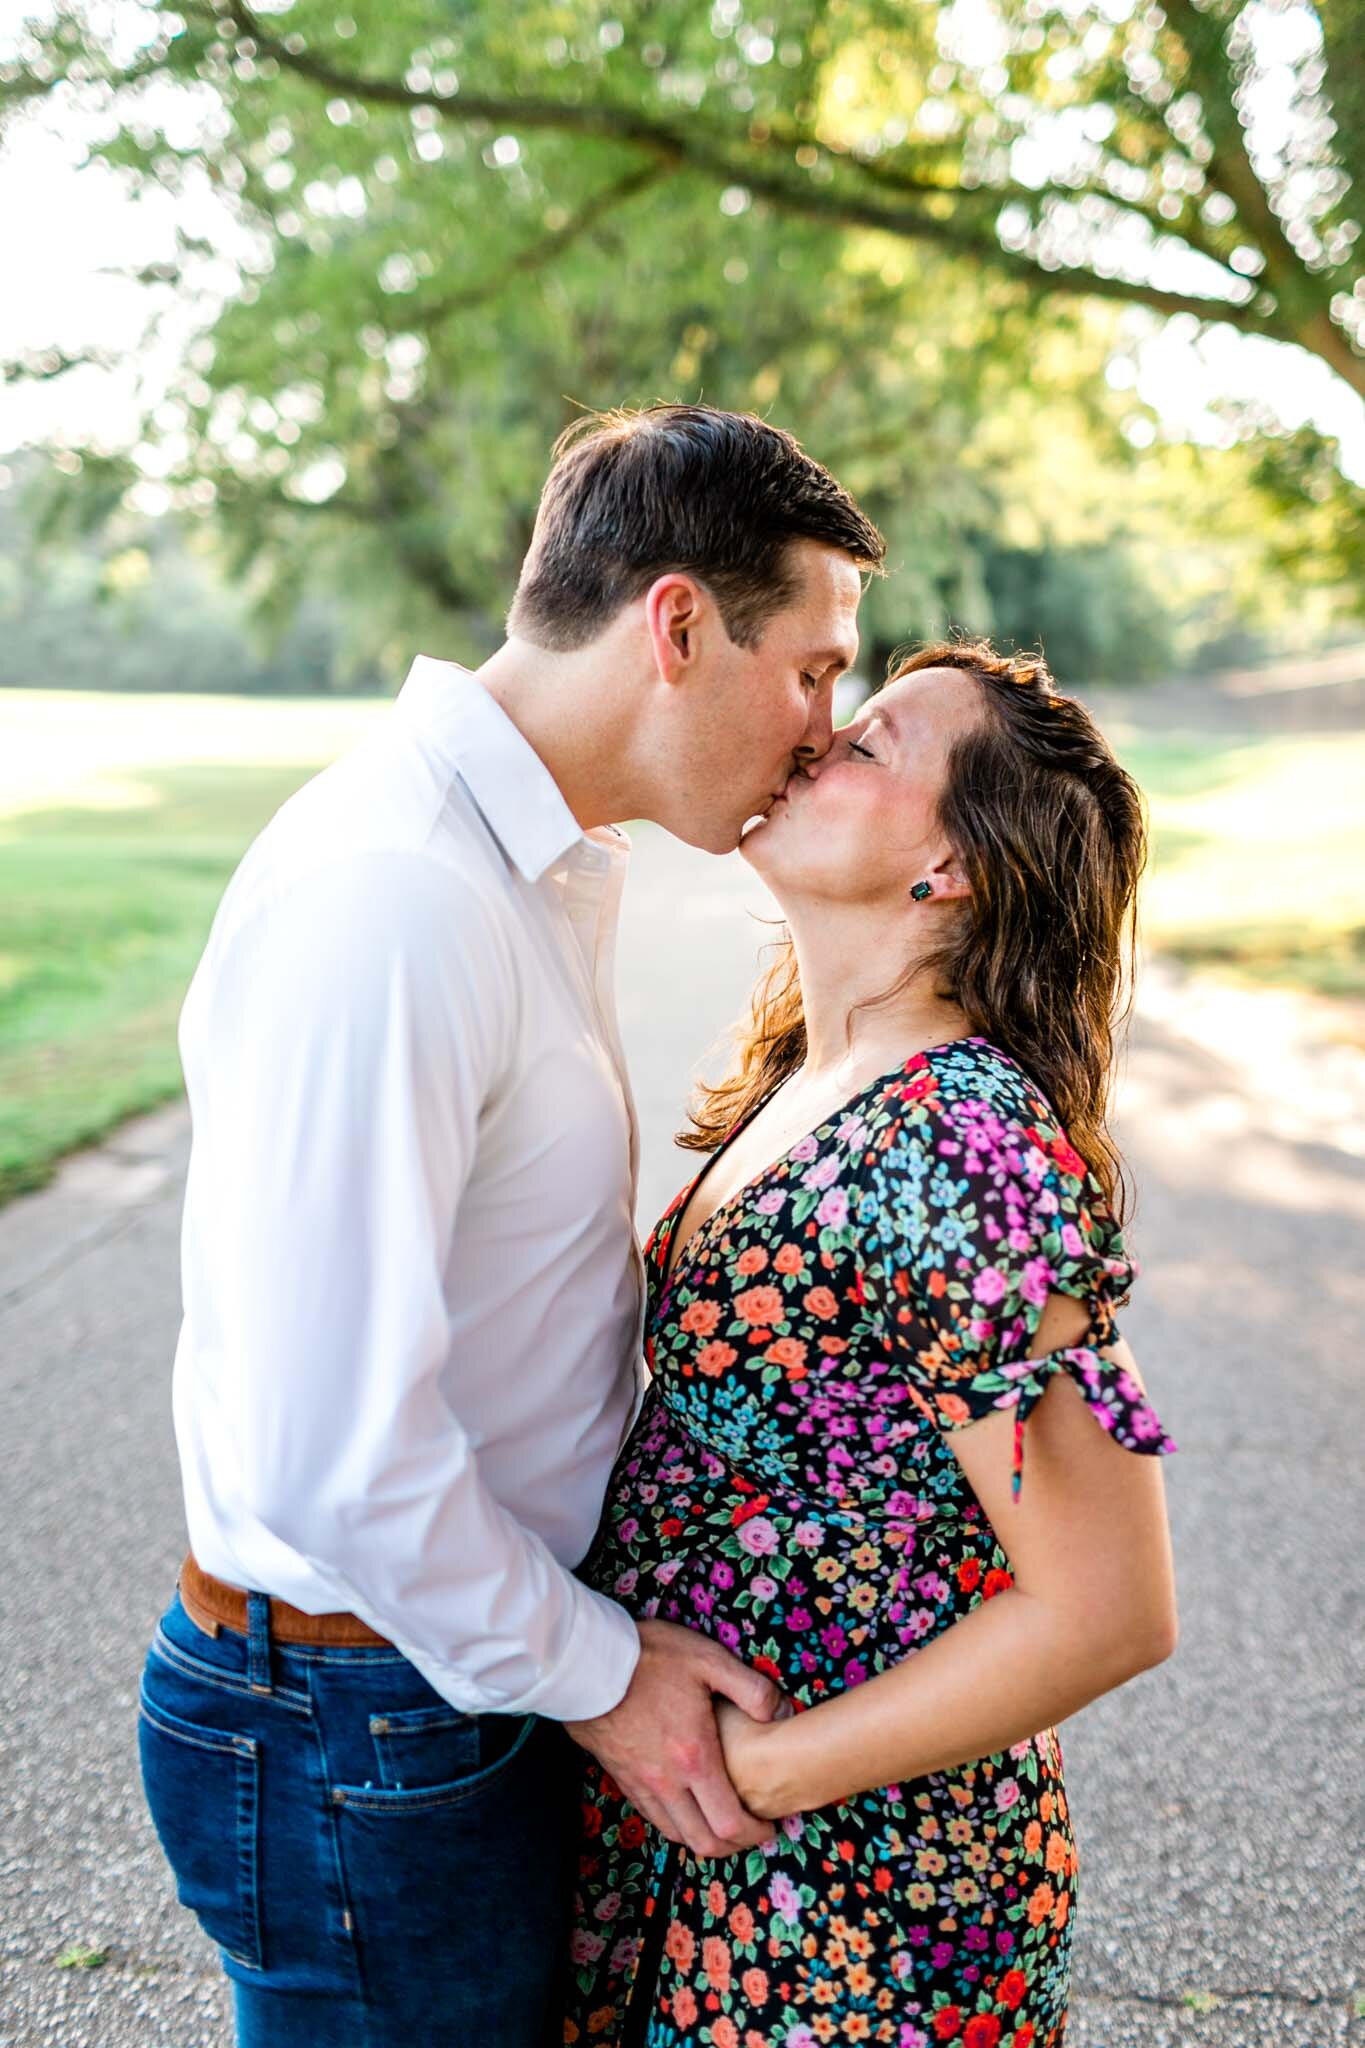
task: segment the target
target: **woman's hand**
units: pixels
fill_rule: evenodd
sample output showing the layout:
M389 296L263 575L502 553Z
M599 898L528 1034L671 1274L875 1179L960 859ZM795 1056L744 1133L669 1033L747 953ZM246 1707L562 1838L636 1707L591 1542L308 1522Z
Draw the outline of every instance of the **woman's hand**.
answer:
M791 1701L783 1699L770 1723L755 1721L739 1707L723 1697L714 1698L718 1733L728 1774L739 1798L750 1813L776 1821L790 1810L780 1791L781 1723L796 1713Z

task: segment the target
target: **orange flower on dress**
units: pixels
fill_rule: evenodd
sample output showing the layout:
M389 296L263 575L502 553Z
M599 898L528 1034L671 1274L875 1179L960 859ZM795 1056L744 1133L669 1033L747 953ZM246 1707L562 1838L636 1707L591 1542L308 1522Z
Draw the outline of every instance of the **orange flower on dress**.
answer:
M837 1312L838 1303L830 1288L818 1286L806 1292L805 1305L811 1314L825 1319L832 1318Z
M782 1319L783 1303L780 1290L771 1284L754 1287L735 1297L734 1309L743 1320L755 1326L772 1323ZM719 1307L715 1316L719 1319Z
M691 1969L695 1956L695 1941L691 1930L675 1919L668 1927L665 1942L665 1952L683 1974Z
M764 1354L765 1360L785 1367L802 1365L807 1355L807 1346L802 1340L792 1337L782 1337L774 1340L767 1348Z
M711 2038L712 2048L741 2048L740 2037L734 2024L727 2016L721 2015L713 2019L711 2025Z
M689 1334L709 1337L715 1330L720 1320L721 1310L719 1302L696 1300L687 1305L679 1319L680 1328Z
M1056 1831L1051 1831L1048 1838L1046 1857L1046 1867L1049 1872L1055 1874L1065 1872L1070 1861L1069 1847L1064 1836Z
M731 1910L728 1924L737 1941L745 1945L752 1940L755 1929L753 1914L748 1905L741 1902Z
M718 1339L708 1343L696 1354L696 1367L704 1376L718 1377L736 1360L737 1353L734 1347Z
M1024 1837L1024 1848L1027 1856L1032 1857L1036 1855L1041 1847L1043 1833L1041 1825L1038 1820L1034 1819L1029 1821L1026 1827Z
M1056 1902L1056 1896L1050 1884L1042 1883L1031 1893L1028 1905L1028 1918L1031 1925L1038 1926L1050 1915Z
M725 1888L718 1879L713 1878L708 1886L706 1898L707 1910L713 1918L718 1918L725 1911L726 1895Z
M681 2028L688 2028L694 2024L698 2016L698 2009L695 1997L689 1986L681 1985L672 1993L671 2002L672 2017Z
M804 1262L805 1255L799 1247L791 1243L785 1243L778 1250L775 1256L774 1263L779 1272L790 1275L800 1271Z
M727 1991L731 1983L731 1953L728 1943L720 1936L709 1936L704 1938L702 1948L703 1967L711 1988L720 1993Z
M735 1265L735 1270L739 1275L748 1277L763 1271L769 1263L768 1253L761 1246L748 1246L741 1253Z
M759 1967L751 1967L745 1970L741 1979L741 1987L750 2004L757 2007L765 2003L768 1997L769 1988L767 1974Z

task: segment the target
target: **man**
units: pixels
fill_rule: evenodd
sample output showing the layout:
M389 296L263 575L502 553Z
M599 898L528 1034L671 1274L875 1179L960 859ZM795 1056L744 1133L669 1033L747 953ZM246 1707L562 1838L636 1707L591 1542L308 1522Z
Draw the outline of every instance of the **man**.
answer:
M833 684L854 660L862 576L882 561L881 537L844 491L786 435L755 419L692 407L590 419L559 443L501 649L475 674L419 658L384 733L296 794L254 844L228 888L185 1006L180 1038L195 1132L183 1222L184 1319L174 1379L191 1553L148 1659L140 1727L148 1799L181 1892L225 1955L244 2048L541 2043L552 2023L576 1826L574 1740L596 1755L643 1814L701 1856L728 1855L772 1832L741 1806L721 1762L712 1695L766 1718L780 1704L773 1686L696 1631L631 1617L576 1578L638 1393L642 1272L633 1226L637 1129L613 1014L611 952L627 845L612 821L645 816L700 847L728 852L797 766L828 748Z

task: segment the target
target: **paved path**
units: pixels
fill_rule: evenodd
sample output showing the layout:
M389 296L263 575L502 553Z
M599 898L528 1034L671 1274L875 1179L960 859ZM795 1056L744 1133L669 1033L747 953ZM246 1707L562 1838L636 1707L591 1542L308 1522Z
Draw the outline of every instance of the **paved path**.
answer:
M1183 1639L1177 1658L1071 1722L1064 1736L1082 1851L1074 2048L1325 2048L1365 2036L1352 2017L1365 1944L1359 1883L1364 1775L1358 1561L1365 1547L1360 1395L1365 1177L1355 1073L1309 1053L1252 997L1219 1006L1158 976L1128 1069L1124 1122L1143 1192L1135 1239L1147 1273L1126 1323L1182 1454L1167 1466L1180 1565ZM137 1789L132 1737L140 1655L184 1544L167 1400L177 1309L176 1233L187 1132L183 1110L144 1119L0 1217L0 1377L6 1421L0 1578L0 2040L9 2048L223 2048L225 2001L208 1946L174 1905ZM623 938L622 1010L646 1135L642 1213L654 1213L686 1175L669 1146L690 1067L740 1003L759 934L740 907L757 895L741 862L714 863L642 834ZM98 1970L57 1969L53 1958L77 1941L109 1954Z

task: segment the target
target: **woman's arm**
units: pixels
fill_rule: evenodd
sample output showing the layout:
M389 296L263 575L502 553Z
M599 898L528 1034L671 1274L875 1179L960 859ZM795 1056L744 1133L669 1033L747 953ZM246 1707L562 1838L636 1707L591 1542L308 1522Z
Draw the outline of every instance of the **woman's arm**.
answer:
M993 1412L948 1439L1009 1560L1013 1584L877 1677L790 1719L759 1725L721 1701L719 1719L728 1766L738 1794L753 1812L772 1818L828 1804L869 1788L912 1779L1000 1751L1065 1717L1173 1652L1178 1627L1161 1464L1117 1446L1097 1424L1069 1375L1057 1374L1028 1421L1028 1480L1017 1500L1011 1493L1013 1418L1009 1411ZM1035 1357L1085 1341L1086 1308L1073 1298L1052 1294L1028 1353ZM1128 1346L1120 1339L1103 1353L1138 1378Z

